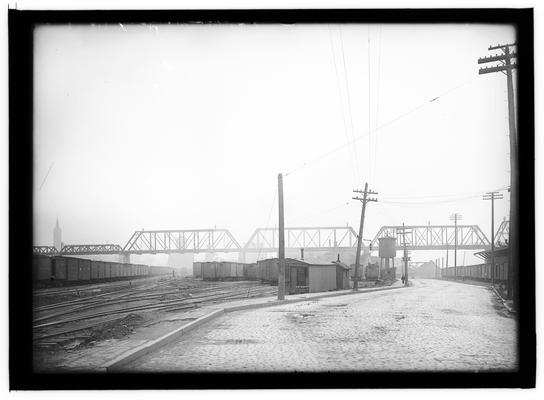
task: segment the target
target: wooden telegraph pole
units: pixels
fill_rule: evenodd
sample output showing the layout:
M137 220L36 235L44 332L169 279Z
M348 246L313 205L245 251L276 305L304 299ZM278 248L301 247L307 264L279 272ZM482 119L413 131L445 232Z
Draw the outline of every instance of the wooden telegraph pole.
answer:
M405 282L405 286L408 286L408 261L411 259L408 256L406 237L406 234L409 234L413 232L411 231L406 231L405 225L403 222L402 230L398 230L397 233L398 235L402 235L403 239L403 252L404 270Z
M353 190L354 193L363 193L363 198L357 197L353 197L354 200L360 200L362 203L362 208L357 246L357 250L356 257L354 275L354 286L353 290L356 291L358 290L358 275L360 260L360 256L362 244L363 231L365 215L366 205L367 203L372 201L377 202L377 198L368 198L368 194L379 194L375 192L368 189L368 183L365 183L364 191L358 190Z
M506 75L507 79L508 103L509 127L510 151L510 178L511 182L510 191L510 211L509 244L508 282L507 289L509 298L513 299L514 304L514 308L518 309L518 270L517 257L519 246L518 223L517 219L518 201L518 183L519 167L516 125L515 114L515 105L513 85L512 71L517 68L517 63L511 61L517 57L517 53L509 48L516 46L516 43L502 45L490 46L487 50L501 50L502 54L495 55L484 57L478 59L478 64L483 64L491 62L499 62L500 64L491 67L479 68L479 75L500 72Z
M283 180L281 172L278 176L278 193L279 215L279 245L278 256L279 260L278 271L278 300L284 300L285 296L285 252L284 229L284 216L283 193Z
M495 249L494 248L495 238L494 233L495 235L494 222L494 200L503 198L503 195L496 192L489 192L483 195L483 200L491 200L491 277L492 285L496 284L495 283L495 258L494 253Z
M457 227L457 221L462 219L462 215L458 213L453 213L455 214L450 215L450 220L454 220L455 231L454 232L454 280L457 276L457 246L458 242Z

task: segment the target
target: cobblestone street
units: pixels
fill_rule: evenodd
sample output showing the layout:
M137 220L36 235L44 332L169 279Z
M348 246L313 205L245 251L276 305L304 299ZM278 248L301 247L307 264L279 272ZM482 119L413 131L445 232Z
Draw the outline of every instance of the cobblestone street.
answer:
M227 314L193 331L178 341L141 358L126 366L126 370L137 371L320 371L455 370L473 371L513 369L517 367L515 320L504 312L486 287L452 282L432 280L414 280L409 288L328 298L306 302Z

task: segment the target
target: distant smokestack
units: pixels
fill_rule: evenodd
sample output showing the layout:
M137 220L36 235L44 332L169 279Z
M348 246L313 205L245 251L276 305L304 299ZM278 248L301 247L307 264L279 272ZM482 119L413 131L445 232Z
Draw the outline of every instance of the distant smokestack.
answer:
M340 255L338 252L337 257L337 262L340 262Z
M305 249L301 248L301 260L304 260L304 250Z

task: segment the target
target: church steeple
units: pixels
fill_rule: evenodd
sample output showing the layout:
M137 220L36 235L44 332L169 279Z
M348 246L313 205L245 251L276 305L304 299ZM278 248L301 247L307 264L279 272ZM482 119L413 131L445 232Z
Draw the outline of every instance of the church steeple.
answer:
M62 240L61 235L62 237L62 232L59 223L58 216L56 219L56 223L55 227L53 231L53 246L59 251L61 250L62 246Z

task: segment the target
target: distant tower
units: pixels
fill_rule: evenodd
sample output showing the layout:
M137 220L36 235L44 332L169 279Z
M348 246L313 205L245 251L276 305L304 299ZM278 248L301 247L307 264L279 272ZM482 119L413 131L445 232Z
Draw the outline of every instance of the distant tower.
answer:
M59 251L60 251L62 247L61 234L61 230L59 224L58 218L57 216L56 225L53 231L53 246Z

